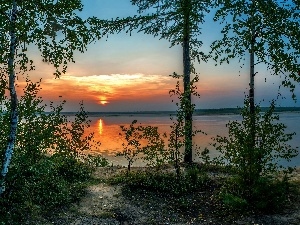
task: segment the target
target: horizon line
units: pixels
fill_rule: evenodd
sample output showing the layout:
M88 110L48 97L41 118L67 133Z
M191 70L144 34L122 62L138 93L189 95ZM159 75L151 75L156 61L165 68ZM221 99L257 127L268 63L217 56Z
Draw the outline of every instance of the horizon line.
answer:
M155 113L176 113L176 110L147 110L127 111L90 111L86 110L87 114L99 113L102 114L128 114L133 113L131 114L145 113L143 114L150 113L148 114ZM227 108L211 108L199 109L195 109L195 112L200 112L209 111L213 112L214 111L228 111L232 110L233 111L237 111L241 109L243 107L229 107ZM275 107L275 112L278 111L300 111L300 107L296 106L282 106L280 107ZM62 111L63 115L65 113L76 113L79 111ZM268 107L259 107L263 110L270 108ZM48 111L45 113L49 113L52 111Z

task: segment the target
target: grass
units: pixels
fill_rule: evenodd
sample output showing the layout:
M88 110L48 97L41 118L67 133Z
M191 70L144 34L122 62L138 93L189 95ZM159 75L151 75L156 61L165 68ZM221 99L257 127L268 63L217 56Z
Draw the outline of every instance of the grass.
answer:
M109 188L121 187L121 192L113 193L111 197L113 207L98 211L97 215L89 214L78 209L79 205L71 204L70 208L58 209L53 213L48 215L49 221L59 221L63 224L70 223L78 218L86 218L102 220L133 221L141 217L145 218L142 224L164 224L189 223L200 224L212 222L209 224L233 224L237 221L249 217L259 218L264 216L264 212L253 211L237 206L240 208L229 207L226 201L240 203L244 201L228 194L225 198L220 195L228 176L231 176L227 169L212 166L208 167L194 166L190 167L182 167L182 172L179 179L174 172L167 169L159 171L143 168L135 168L129 173L123 168L117 168L107 167L97 171L97 176L85 184L94 186L103 183L107 192ZM291 199L277 212L294 212L300 201L299 196L299 191L300 181L298 182L291 182L288 199ZM261 220L256 223L270 224L267 220ZM98 194L103 197L103 192ZM96 204L101 205L99 200ZM93 198L96 198L93 193Z
M217 193L220 188L220 179L209 177L204 170L201 170L196 167L187 168L183 174L178 178L173 172L161 172L157 173L152 171L134 171L129 173L125 172L120 173L106 180L112 185L123 185L122 193L127 199L135 204L141 204L142 201L144 208L155 207L159 208L161 213L174 218L184 218L188 221L191 217L194 222L202 222L207 219L213 217L219 221L218 217L224 219L224 206L217 197ZM152 218L154 224L158 222L155 218Z
M180 177L177 177L175 173L161 171L157 172L151 171L133 171L129 173L125 171L113 176L105 181L112 185L123 185L122 194L133 204L139 204L143 203L143 206L146 210L150 206L159 208L167 215L173 213L180 217L190 220L192 218L194 222L203 222L206 220L212 220L216 223L229 224L243 217L254 215L263 215L266 211L260 210L259 206L255 208L248 206L244 199L230 194L230 192L224 192L224 187L230 179L234 175L228 167L212 166L198 166L186 167ZM292 198L299 200L299 189L296 184L290 182L287 194L287 199ZM283 201L281 207L271 207L268 213L273 213L282 212L283 209L293 208L287 201ZM273 189L271 193L276 193L281 187L275 183L271 185ZM158 222L155 218L151 218L155 221Z

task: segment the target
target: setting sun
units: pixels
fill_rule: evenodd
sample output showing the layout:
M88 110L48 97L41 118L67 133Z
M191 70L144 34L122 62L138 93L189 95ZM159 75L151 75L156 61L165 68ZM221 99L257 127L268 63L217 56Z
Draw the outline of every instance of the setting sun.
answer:
M104 105L108 103L108 102L104 100L100 100L100 104Z
M99 97L99 100L100 98L99 102L101 105L105 105L110 102L107 101L107 98L103 96Z

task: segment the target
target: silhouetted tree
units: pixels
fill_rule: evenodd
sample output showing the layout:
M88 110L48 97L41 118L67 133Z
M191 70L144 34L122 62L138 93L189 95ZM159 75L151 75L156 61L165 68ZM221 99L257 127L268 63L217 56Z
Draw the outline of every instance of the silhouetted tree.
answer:
M238 57L239 61L243 61L248 54L250 57L250 70L249 93L249 106L250 124L250 138L247 144L249 148L248 155L249 167L253 166L257 160L259 161L262 154L254 154L257 135L256 114L254 95L254 79L256 74L254 66L261 63L266 65L269 71L274 75L284 76L282 85L291 89L293 100L296 97L294 93L295 85L293 82L300 82L300 78L299 74L300 68L299 62L300 50L300 6L299 1L249 0L216 0L214 5L217 9L214 20L221 20L225 25L222 30L223 38L213 42L212 47L213 56L216 61L225 62L229 63L229 59ZM254 171L249 169L249 185L251 185L258 174L252 173Z
M194 72L192 62L195 60L201 60L206 61L207 57L200 49L203 43L198 39L198 35L201 34L201 30L200 26L204 21L205 14L209 12L210 1L204 0L205 1L191 0L175 0L171 1L165 0L131 0L132 4L137 5L141 14L149 10L150 12L154 10L156 12L147 14L148 20L141 21L141 27L140 31L169 40L172 46L181 45L183 49L183 71L184 77L183 81L184 85L184 91L185 101L183 102L185 110L185 151L184 162L192 162L192 109L190 83L191 79L190 78L191 72Z

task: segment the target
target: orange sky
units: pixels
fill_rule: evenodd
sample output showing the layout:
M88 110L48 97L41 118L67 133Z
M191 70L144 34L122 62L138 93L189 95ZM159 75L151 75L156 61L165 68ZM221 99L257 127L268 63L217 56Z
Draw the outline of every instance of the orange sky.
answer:
M130 36L122 32L89 45L86 54L75 53L75 64L69 64L66 74L62 75L60 79L54 79L52 66L42 62L36 47L30 46L29 58L33 59L37 70L29 72L29 78L36 82L42 77L42 90L40 94L46 102L67 100L65 111L76 111L82 99L88 111L129 111L152 110L174 110L176 105L170 101L169 90L174 88L176 81L168 76L174 72L181 73L183 69L182 62L182 50L180 46L170 47L170 43L165 40L160 40L150 35L138 34L134 33ZM199 74L200 80L198 84L198 90L201 95L201 99L194 99L197 108L215 108L234 107L242 105L244 96L248 91L248 85L249 79L248 74L248 61L246 56L245 66L241 69L236 59L232 60L229 65L215 66L215 62L211 60L207 63L195 64L196 70ZM84 6L83 17L96 16L103 18L111 18L117 16L129 16L136 13L136 8L131 5L130 1L118 0L105 0L97 1L83 0ZM256 67L258 74L256 78L256 96L257 102L271 99L276 97L280 79L274 76L270 78L263 67ZM208 52L210 43L218 37L217 29L212 29L212 18L208 17L202 31L203 51ZM284 90L287 94L287 99L281 101L282 106L293 106L297 105L291 100L288 90ZM19 83L21 89L24 85L24 79L20 78ZM268 82L264 82L266 77ZM298 88L296 92L300 93Z

